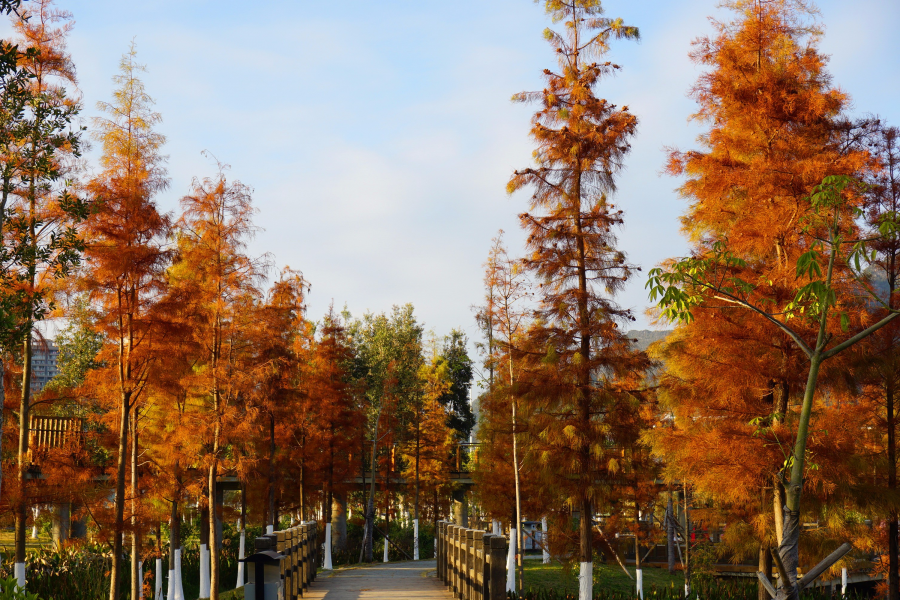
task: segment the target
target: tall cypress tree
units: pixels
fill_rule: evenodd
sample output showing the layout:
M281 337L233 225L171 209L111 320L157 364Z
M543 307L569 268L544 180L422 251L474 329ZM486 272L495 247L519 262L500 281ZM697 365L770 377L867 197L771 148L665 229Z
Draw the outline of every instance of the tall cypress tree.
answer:
M627 394L618 388L617 380L643 366L618 325L632 318L629 312L619 307L612 298L634 271L617 248L613 229L622 224L622 213L609 200L638 121L630 112L594 95L598 81L620 69L610 62L593 62L608 51L611 39L639 39L639 31L617 19L605 18L599 0L547 0L545 7L554 22L565 22L564 34L547 29L544 34L558 55L559 71L544 70L547 86L543 91L517 94L513 100L538 102L542 105L532 120L531 138L537 143L535 167L516 171L508 185L509 193L529 186L533 191L529 212L519 217L528 235L525 264L540 285L537 324L531 329L531 347L539 348L542 356L524 355L530 378L522 382L522 400L541 407L532 425L543 445L545 474L552 477L568 503L580 513L580 599L588 600L592 587L592 515L604 492L597 485L599 472L606 470L616 428L610 420L620 402L632 403Z

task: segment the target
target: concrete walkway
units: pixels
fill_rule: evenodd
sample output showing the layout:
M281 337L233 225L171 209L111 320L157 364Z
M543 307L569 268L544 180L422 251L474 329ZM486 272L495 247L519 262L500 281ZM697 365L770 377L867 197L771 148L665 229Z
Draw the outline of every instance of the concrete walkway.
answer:
M318 600L401 600L412 599L435 600L449 600L453 597L436 577L436 561L427 561L382 563L358 568L337 569L329 575L327 571L320 571L304 598Z

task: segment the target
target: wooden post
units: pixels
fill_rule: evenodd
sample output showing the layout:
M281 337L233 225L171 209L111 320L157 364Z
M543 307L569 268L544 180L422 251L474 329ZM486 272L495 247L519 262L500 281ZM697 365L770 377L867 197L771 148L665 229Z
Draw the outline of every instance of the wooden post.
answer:
M317 551L316 553L317 538L314 525L308 521L306 527L308 544L307 545L308 551L307 555L308 569L308 577L307 588L315 580L316 563L315 565Z
M301 524L299 533L300 541L300 549L298 557L300 574L299 589L301 597L308 588L309 577L307 560L308 546L308 538L305 527Z
M287 590L290 582L289 560L283 559L280 562L281 582L282 590ZM278 553L286 556L288 548L287 543L287 531L277 531L275 533L277 542L276 549Z
M472 578L473 582L473 600L483 600L484 570L484 538L485 532L481 531L474 531L474 549L473 553L474 559L474 565Z
M490 541L490 568L489 597L485 600L506 600L506 556L508 551L506 538L502 536L491 536Z
M459 548L459 536L461 528L457 525L453 525L451 529L452 532L451 537L452 550L451 548L452 564L452 581L451 592L454 598L460 598L460 589Z
M300 578L302 574L299 568L299 563L298 559L300 548L300 529L298 525L290 529L291 533L291 558L292 580L292 587L290 591L290 596L291 600L298 600L300 596L300 589L302 586L300 583Z
M465 588L467 600L474 600L475 579L474 581L475 553L474 541L475 535L475 530L471 529L466 529L466 584Z
M455 554L455 548L454 543L456 526L452 523L448 525L447 541L448 547L448 587L450 592L453 597L456 597Z
M314 582L317 574L318 560L319 555L318 550L317 522L312 520L309 524L310 550L310 583Z
M443 581L442 556L442 542L444 521L438 521L435 533L436 537L437 537L436 554L437 575L439 580Z

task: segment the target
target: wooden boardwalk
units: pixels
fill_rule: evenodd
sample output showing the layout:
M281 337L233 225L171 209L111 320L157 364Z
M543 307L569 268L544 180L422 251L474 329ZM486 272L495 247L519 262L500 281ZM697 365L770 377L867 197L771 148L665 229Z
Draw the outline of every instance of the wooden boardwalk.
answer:
M382 563L358 568L337 569L331 575L321 570L303 599L322 600L403 600L412 599L435 600L449 600L453 597L436 577L436 561L427 561Z

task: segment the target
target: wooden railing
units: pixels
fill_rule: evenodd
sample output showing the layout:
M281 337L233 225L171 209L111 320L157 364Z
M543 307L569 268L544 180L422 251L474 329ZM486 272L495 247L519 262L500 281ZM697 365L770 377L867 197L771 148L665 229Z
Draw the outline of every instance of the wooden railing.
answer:
M442 520L438 523L437 558L437 573L454 597L463 600L505 600L507 596L506 591L506 564L508 548L507 537L490 534L484 531L463 528Z
M59 448L70 442L79 443L83 435L83 419L75 417L61 417L32 415L30 419L29 438L29 448Z
M254 544L256 552L271 550L285 556L280 561L281 582L284 600L298 600L305 595L315 578L318 565L318 540L317 523L313 521L299 523L294 527L257 537ZM261 590L254 589L251 593L258 598L263 598Z

